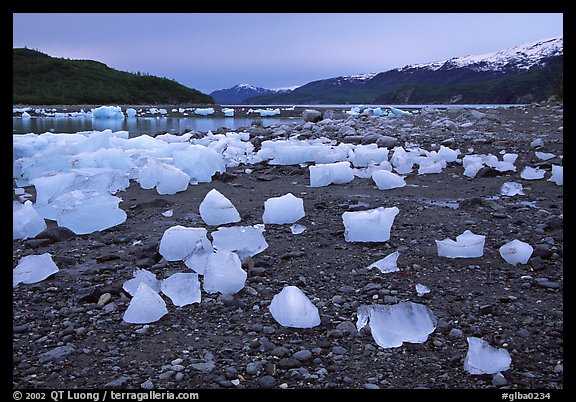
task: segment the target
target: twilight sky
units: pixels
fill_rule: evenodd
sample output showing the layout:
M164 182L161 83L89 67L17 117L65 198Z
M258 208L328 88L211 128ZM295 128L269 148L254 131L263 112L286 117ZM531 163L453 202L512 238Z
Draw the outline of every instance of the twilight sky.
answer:
M563 32L563 13L398 13L193 13L189 14L149 13L40 13L15 13L13 17L13 46L33 48L54 57L98 60L118 70L134 72L138 71L172 79L205 93L243 83L270 88L302 85L311 81L339 76L384 71L410 64L443 60L458 56L488 53L527 42L547 38Z

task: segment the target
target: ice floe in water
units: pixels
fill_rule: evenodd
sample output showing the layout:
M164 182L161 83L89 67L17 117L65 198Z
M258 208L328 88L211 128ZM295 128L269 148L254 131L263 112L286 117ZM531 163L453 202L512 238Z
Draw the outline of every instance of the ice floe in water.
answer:
M468 347L468 351L464 360L464 368L468 373L476 375L485 374L493 374L508 370L510 367L512 359L506 349L496 349L490 346L487 342L480 338L474 337L467 337Z
M466 230L464 233L456 237L456 241L448 238L440 241L439 240L435 240L437 247L438 255L442 257L453 258L471 258L482 257L483 255L485 240L485 236L473 234L470 230Z
M176 273L162 281L160 290L172 300L173 304L177 306L183 306L194 303L201 303L201 298L200 283L198 279L198 274L194 273Z
M158 321L160 319L168 312L166 306L165 302L157 292L149 287L146 283L142 282L139 285L128 307L123 316L123 320L129 323L138 324L144 324Z
M236 253L225 251L220 251L210 255L207 260L206 268L204 272L203 286L204 290L210 293L234 294L241 290L245 285L247 274L242 268L240 259Z
M524 195L522 183L510 182L506 182L504 183L503 183L500 189L500 194L502 195L509 196L520 195Z
M13 240L31 238L35 236L45 229L47 228L45 220L36 210L32 202L30 201L25 201L23 205L15 200L13 203Z
M384 258L379 260L368 266L368 269L377 268L383 273L388 273L395 272L399 271L397 264L397 262L400 252L397 251L390 254Z
M372 173L372 178L379 190L383 190L401 187L405 187L406 183L403 177L397 174L390 172L386 170L377 170Z
M499 248L499 252L502 257L510 264L515 266L517 263L526 264L534 251L533 247L527 243L523 242L519 240L515 239L505 244Z
M215 189L211 189L206 195L199 207L200 214L205 223L209 225L220 225L230 223L239 222L241 219L239 214L232 202L221 193Z
M237 226L233 227L223 227L212 233L214 250L223 251L228 251L235 252L241 260L259 253L268 248L268 244L265 239L262 233L262 228L259 228L247 226Z
M357 312L357 329L360 331L365 325L369 323L371 332L374 339L379 346L385 348L400 347L404 342L415 343L424 343L428 337L436 328L436 319L432 311L425 306L421 304L410 302L401 302L394 305L373 305L369 306L365 305L360 306Z
M327 186L331 184L344 184L350 182L354 179L354 171L351 167L349 161L344 161L340 162L323 164L317 164L309 167L310 175L310 187L320 187Z
M342 217L345 228L345 240L349 242L384 242L389 240L390 236L390 232L395 216L399 213L399 209L396 207L389 208L380 207L366 211L344 212Z
M563 166L557 165L552 165L552 176L547 180L553 182L558 185L562 186L563 184Z
M97 119L124 119L124 115L120 106L101 106L96 108L91 109L92 118Z
M185 261L186 266L192 269L199 274L203 273L207 257L214 252L212 245L206 236L208 231L203 228L190 228L178 225L169 228L165 231L160 242L159 253L168 261Z
M262 218L264 224L285 224L294 223L305 216L303 201L301 198L295 197L293 194L289 193L280 197L272 197L265 201L264 206L264 212Z
M426 286L422 284L419 283L415 285L416 293L417 291L417 296L421 297L430 292L430 289Z
M133 274L134 277L123 284L123 289L127 292L132 296L134 296L138 288L141 283L146 283L153 291L158 292L160 291L161 281L157 279L155 274L145 269L136 269Z
M318 309L298 287L294 286L286 286L277 294L272 299L269 309L274 319L281 325L285 327L304 328L311 328L317 326L321 322Z
M529 166L526 166L522 171L520 175L523 179L527 180L531 180L542 179L543 178L545 174L545 170L538 168L533 168Z
M13 270L13 287L16 287L19 283L27 284L31 284L39 282L60 271L54 262L50 253L44 253L40 255L30 255L23 257L19 260L18 265Z

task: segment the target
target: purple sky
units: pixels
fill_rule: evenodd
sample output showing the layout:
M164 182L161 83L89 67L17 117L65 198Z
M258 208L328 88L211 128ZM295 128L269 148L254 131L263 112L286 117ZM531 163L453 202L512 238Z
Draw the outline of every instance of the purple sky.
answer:
M563 13L371 13L346 13L306 14L302 13L168 14L125 13L81 14L65 13L13 14L13 47L26 47L36 49L55 57L98 60L115 69L133 72L139 71L172 79L206 93L244 83L270 88L302 85L311 81L339 76L384 71L410 64L437 61L459 56L488 53L527 42L554 36L563 32Z

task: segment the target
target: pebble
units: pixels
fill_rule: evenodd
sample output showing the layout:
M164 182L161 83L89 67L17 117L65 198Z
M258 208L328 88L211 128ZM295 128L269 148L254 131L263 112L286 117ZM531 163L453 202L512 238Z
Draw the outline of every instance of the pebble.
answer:
M251 362L247 364L246 369L246 373L249 374L256 374L262 370L263 366L261 362Z
M292 356L294 358L300 361L304 362L310 360L312 357L312 352L308 350L304 349L294 353Z
M109 382L104 385L104 388L122 388L130 379L130 378L126 376L122 376Z
M369 383L365 383L363 386L364 389L380 389L380 387L376 384Z
M154 388L154 385L152 381L148 379L144 382L140 384L140 387L143 389L147 389L149 390Z
M288 356L290 352L288 349L282 346L281 346L274 348L271 352L272 355L276 357L282 358Z
M257 385L261 388L272 388L276 385L276 381L275 378L270 375L265 375L257 380Z
M281 358L283 359L279 360L278 365L280 368L287 369L296 368L301 366L301 362L298 360L294 358Z
M505 377L499 372L495 374L492 379L492 384L494 387L498 387L503 386L507 384L507 381Z
M342 355L347 353L348 349L345 348L341 346L334 346L332 349L332 353L339 355Z
M167 380L171 378L174 374L174 373L175 372L170 370L160 374L159 377L160 380Z
M69 355L75 351L74 347L70 345L60 346L42 354L39 359L39 363L44 363L54 361L58 361L63 360Z
M451 329L448 335L450 338L454 339L458 339L463 337L463 331L459 329L455 328Z
M551 281L546 278L535 278L535 283L536 285L541 287L555 289L560 288L560 283Z

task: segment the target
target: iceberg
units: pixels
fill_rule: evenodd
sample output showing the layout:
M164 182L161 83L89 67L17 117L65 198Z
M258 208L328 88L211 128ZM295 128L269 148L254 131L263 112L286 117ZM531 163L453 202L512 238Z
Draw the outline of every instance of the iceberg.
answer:
M341 162L323 164L317 164L309 167L310 177L310 187L320 187L327 186L330 184L344 184L354 180L354 171L351 167L349 161L343 161Z
M140 283L128 307L123 316L123 320L129 323L138 324L144 324L158 321L161 318L168 313L165 302L159 294L152 289L145 283Z
M302 328L313 328L321 323L318 309L302 291L297 286L285 286L282 290L272 298L269 309L274 319L281 325L285 327Z
M520 177L526 180L532 180L541 179L543 178L545 174L545 170L538 168L533 168L529 166L526 166L522 171Z
M464 360L464 368L468 373L476 375L485 374L493 374L508 370L512 361L507 349L496 349L490 346L487 342L480 338L474 337L467 337L468 347L468 351Z
M390 109L393 115L398 116L412 116L412 114L410 112L404 111L394 107L390 107Z
M222 111L225 117L234 117L235 111L234 109L230 108L222 108Z
M293 194L289 193L280 197L272 197L265 201L264 206L264 212L262 218L264 224L285 224L294 223L305 216L303 201L301 198L295 197Z
M219 292L223 294L234 294L241 290L245 285L247 274L242 268L240 259L236 253L225 251L219 251L208 256L206 267L204 272L203 289L209 293L214 293Z
M394 173L390 172L386 170L377 170L372 173L372 178L379 190L383 190L395 188L404 187L406 183L403 177Z
M500 189L500 194L502 195L509 196L520 195L524 195L522 183L510 182L504 182Z
M211 189L206 195L199 207L199 211L202 218L207 225L219 225L241 221L239 213L229 199L215 189Z
M237 226L235 227L223 227L212 233L213 241L213 247L218 251L226 251L235 252L241 260L259 253L269 247L263 235L263 230L259 228L247 226Z
M212 108L196 108L194 111L194 113L200 115L205 116L209 115L214 114L214 109Z
M397 264L398 259L400 254L401 253L397 251L390 254L384 258L379 260L368 266L368 269L377 268L383 273L388 273L395 272L399 271Z
M349 242L384 242L389 240L390 236L390 232L395 216L399 213L399 209L396 207L389 208L379 207L368 211L343 212L342 217L345 228L345 240Z
M40 255L30 255L23 257L19 260L18 265L13 270L13 287L16 287L19 283L27 284L31 284L39 282L60 271L54 262L50 253L45 253Z
M156 275L149 271L144 269L136 269L133 273L133 278L123 283L123 289L132 296L135 296L140 284L144 283L151 289L156 292L156 293L160 291L161 281L156 278Z
M515 266L517 263L526 264L534 251L533 247L527 243L523 242L519 240L515 239L505 244L499 248L499 252L502 257L510 264Z
M16 201L13 204L13 240L18 239L25 239L34 237L42 231L47 228L45 220L36 210L32 202L30 201L26 201L22 204Z
M127 108L126 110L126 114L128 118L135 118L136 116L137 111L135 109L131 108Z
M214 252L212 245L206 236L208 231L203 228L190 228L178 225L169 228L165 231L160 241L159 252L167 261L184 261L186 266L199 274L203 273L205 268L208 256Z
M557 165L552 165L552 176L547 180L553 182L556 184L562 186L563 184L563 166Z
M124 115L120 106L101 106L97 108L91 109L92 117L94 119L124 119Z
M385 348L400 347L404 342L415 343L423 343L427 340L429 335L436 329L436 319L432 311L425 306L421 304L410 302L401 302L394 305L373 305L371 306L363 305L358 308L357 315L358 319L356 325L359 332L369 322L371 332L374 339L379 346Z
M201 297L200 284L197 273L176 273L162 281L160 289L167 296L171 299L174 305L179 306L184 306L190 304L201 302Z
M138 180L142 189L150 189L156 187L157 192L162 195L169 195L186 190L191 179L189 175L184 172L180 169L170 164L157 161L150 157L147 162L138 173Z
M438 255L449 258L469 258L482 257L483 255L485 240L485 236L473 234L470 230L466 230L464 233L456 237L456 242L448 238L441 241L435 240L437 247Z

